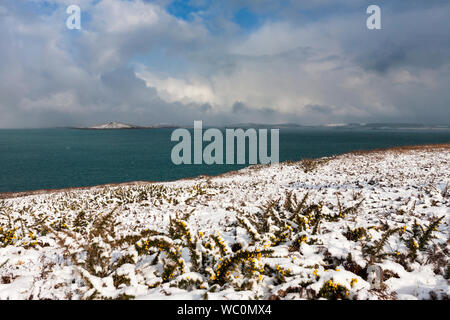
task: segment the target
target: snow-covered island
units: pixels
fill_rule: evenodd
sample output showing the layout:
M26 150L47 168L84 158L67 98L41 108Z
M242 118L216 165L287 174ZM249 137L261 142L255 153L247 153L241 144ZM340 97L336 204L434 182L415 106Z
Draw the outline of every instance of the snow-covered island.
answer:
M189 299L449 299L450 144L438 146L399 148L389 150L346 154L335 157L265 166L252 166L242 170L216 177L204 177L164 183L135 182L131 184L39 193L0 200L0 299L86 299L90 298Z
M119 122L113 122L115 121L87 127L76 127L73 129L94 130L110 130L131 129L146 129L165 128L174 128L177 126L163 124L151 126L140 126Z

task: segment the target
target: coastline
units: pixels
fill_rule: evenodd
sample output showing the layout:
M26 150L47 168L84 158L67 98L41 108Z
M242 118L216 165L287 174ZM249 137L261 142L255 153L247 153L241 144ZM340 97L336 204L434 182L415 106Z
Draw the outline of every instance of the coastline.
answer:
M239 170L235 170L216 175L202 175L175 180L163 181L148 181L142 180L118 183L110 183L91 186L87 186L51 189L45 189L31 190L16 192L0 192L0 199L9 199L37 195L77 191L87 191L100 188L109 187L115 187L139 185L169 183L195 180L201 178L213 178L236 175L241 171L253 167L262 167L266 165L256 164L258 165L251 165ZM450 142L443 144L430 144L406 146L399 146L395 147L366 150L356 150L333 156L334 157L348 155L352 154L359 155L378 153L393 152L399 153L416 150L431 152L438 150L450 150ZM300 162L303 160L299 160L294 163ZM281 162L280 164L287 163L285 162Z

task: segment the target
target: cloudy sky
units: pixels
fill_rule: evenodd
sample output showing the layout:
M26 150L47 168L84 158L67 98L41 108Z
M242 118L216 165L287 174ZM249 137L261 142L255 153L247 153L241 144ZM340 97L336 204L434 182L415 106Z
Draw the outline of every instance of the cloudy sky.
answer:
M113 120L144 125L160 123L191 124L193 120L202 120L210 125L241 122L317 124L351 122L401 122L450 123L450 2L446 0L257 0L152 0L0 0L0 128L90 125ZM377 3L382 9L382 30L368 30L366 26L366 8ZM66 8L72 4L80 5L82 12L82 30L66 29Z

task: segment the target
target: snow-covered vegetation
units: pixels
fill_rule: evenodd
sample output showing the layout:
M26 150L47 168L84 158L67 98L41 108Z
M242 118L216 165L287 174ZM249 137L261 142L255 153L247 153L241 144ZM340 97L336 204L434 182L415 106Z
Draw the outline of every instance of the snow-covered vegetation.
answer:
M164 183L135 183L127 185L97 187L86 190L66 190L0 200L0 299L319 299L444 299L450 296L449 283L450 145L348 154L335 157L265 166L255 166L217 177L208 177Z

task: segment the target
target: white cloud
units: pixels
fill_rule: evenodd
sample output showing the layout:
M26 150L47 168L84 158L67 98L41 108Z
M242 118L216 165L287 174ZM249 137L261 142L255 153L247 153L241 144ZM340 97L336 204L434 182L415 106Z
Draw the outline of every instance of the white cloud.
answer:
M165 13L162 9L157 6L139 0L134 2L126 2L115 0L108 1L102 1L93 8L92 15L95 16L93 25L98 31L100 30L107 33L123 33L135 31L136 29L143 28L158 28L158 24L164 19L171 20L171 17Z
M144 69L135 74L140 78L145 81L147 86L154 88L157 90L159 96L166 101L170 102L195 103L201 104L208 103L215 105L220 104L220 101L209 84L205 81L195 77L185 79L159 75L152 73Z

